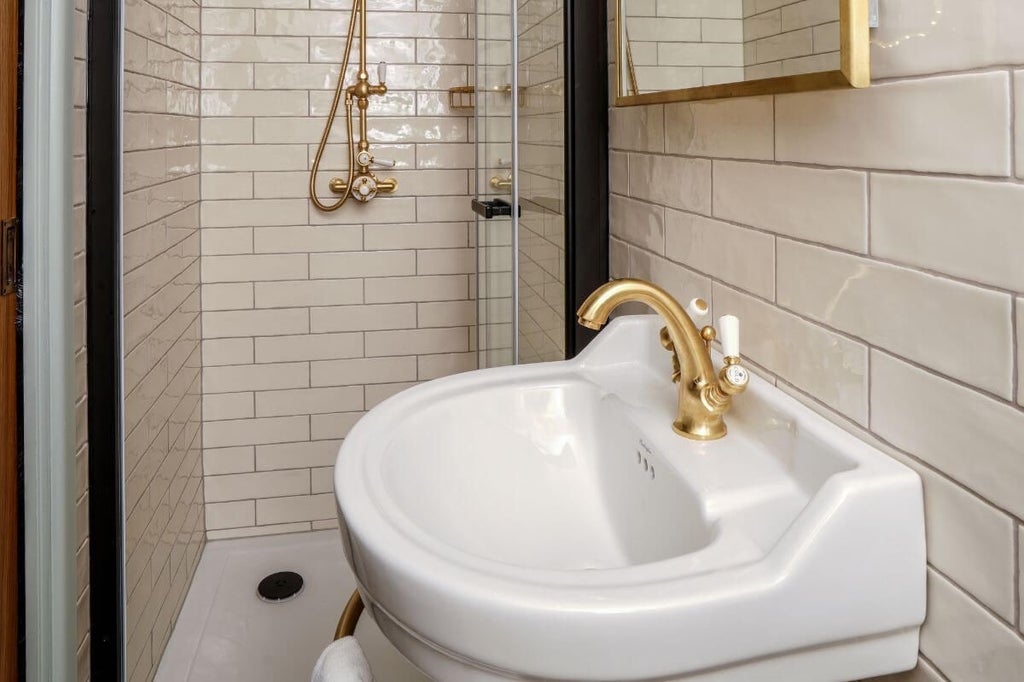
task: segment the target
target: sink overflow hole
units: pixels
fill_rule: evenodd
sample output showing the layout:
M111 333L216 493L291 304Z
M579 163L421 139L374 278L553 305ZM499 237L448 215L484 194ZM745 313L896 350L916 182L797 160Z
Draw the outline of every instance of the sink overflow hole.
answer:
M636 452L637 458L637 464L642 466L645 472L648 472L652 480L655 479L655 472L654 465L650 463L647 458L644 457L638 449Z
M271 574L261 580L257 589L257 594L261 600L271 603L281 603L291 600L301 592L304 586L304 580L300 574L289 571L284 571Z

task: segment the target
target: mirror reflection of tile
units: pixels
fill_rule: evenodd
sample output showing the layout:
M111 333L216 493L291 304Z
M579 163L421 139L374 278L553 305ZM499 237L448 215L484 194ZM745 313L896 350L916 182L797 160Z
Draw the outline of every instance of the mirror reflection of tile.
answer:
M671 3L656 3L649 0L623 0L622 7L627 20L622 46L634 94L836 70L840 64L840 40L839 3L835 0L723 0L712 2L701 0L681 0Z

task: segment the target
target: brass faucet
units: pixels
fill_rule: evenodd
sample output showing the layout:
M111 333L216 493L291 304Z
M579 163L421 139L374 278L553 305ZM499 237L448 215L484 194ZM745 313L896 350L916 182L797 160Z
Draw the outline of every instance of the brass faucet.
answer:
M577 312L579 324L596 331L605 325L612 311L624 302L635 301L644 303L661 315L666 325L661 331L662 345L673 353L674 381L678 383L678 411L672 428L680 435L697 440L711 440L723 437L727 431L723 416L731 405L732 397L743 392L749 381L749 374L740 364L738 353L738 339L729 341L725 365L719 373L715 371L710 352L710 345L715 337L715 328L708 326L699 331L688 313L670 294L654 284L639 279L618 279L602 285L587 298ZM734 317L729 326L736 325Z

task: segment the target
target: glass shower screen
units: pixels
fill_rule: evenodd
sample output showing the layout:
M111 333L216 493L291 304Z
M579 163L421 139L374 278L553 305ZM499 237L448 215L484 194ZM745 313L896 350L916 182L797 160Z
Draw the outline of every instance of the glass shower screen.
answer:
M565 311L564 128L565 124L563 2L547 0L478 0L476 22L475 115L476 138L477 280L478 343L479 367L558 360L565 358Z

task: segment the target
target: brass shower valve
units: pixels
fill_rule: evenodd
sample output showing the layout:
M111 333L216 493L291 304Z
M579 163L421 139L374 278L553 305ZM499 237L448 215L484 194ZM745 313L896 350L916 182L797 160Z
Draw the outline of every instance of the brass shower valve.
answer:
M371 166L394 167L394 162L375 160L369 149L367 117L370 97L387 95L387 62L378 63L378 85L370 84L366 63L366 0L354 0L338 83L323 134L315 156L309 179L309 192L312 202L319 210L327 212L338 210L350 197L365 204L381 193L392 193L397 190L398 182L395 178L381 179L372 172ZM347 177L332 177L328 184L330 191L340 197L335 202L328 204L323 203L317 195L316 184L317 175L342 95L344 94L344 115L346 123L349 162ZM356 82L349 87L344 86L345 76L356 37L357 24L362 29L358 32L359 68ZM358 146L356 140L355 119L358 115ZM354 105L358 113L353 111Z
M361 170L354 175L352 186L351 197L359 201L366 202L373 198L379 193L392 193L396 191L399 183L395 178L383 179L379 178L371 172ZM332 178L329 182L329 188L334 194L344 195L348 194L348 184L343 178Z

